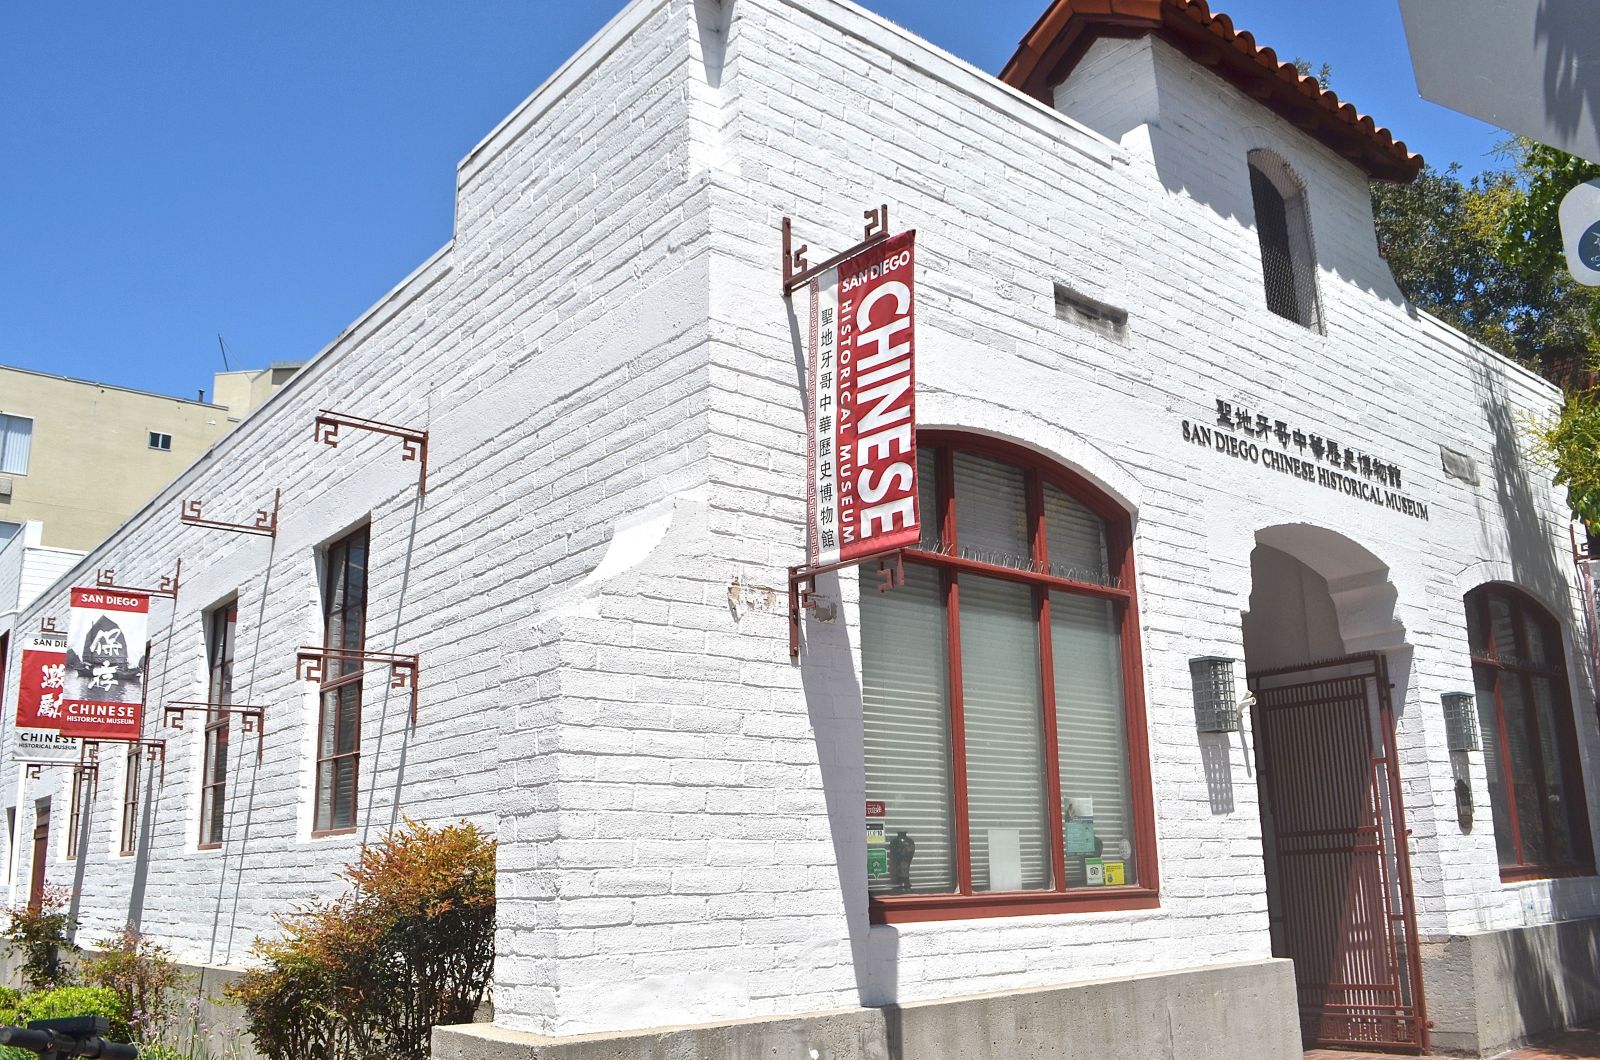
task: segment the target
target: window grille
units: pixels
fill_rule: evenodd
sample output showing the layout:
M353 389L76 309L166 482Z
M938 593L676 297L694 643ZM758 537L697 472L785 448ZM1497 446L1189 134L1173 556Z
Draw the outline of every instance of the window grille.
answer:
M1274 313L1309 328L1321 329L1321 319L1315 278L1316 266L1304 190L1288 166L1269 152L1255 150L1249 157L1250 182L1263 272L1264 291L1268 308Z

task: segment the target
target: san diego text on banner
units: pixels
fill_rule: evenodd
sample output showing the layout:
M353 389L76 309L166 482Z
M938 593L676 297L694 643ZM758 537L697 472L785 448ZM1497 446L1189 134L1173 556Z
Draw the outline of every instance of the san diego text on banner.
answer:
M808 452L808 558L813 567L845 562L916 544L920 535L916 488L914 336L914 232L906 232L873 246L819 275L811 284L807 328L809 425Z
M63 713L59 729L63 735L107 740L138 740L141 732L145 653L149 604L148 595L117 590L74 588L71 592L71 618L69 623Z

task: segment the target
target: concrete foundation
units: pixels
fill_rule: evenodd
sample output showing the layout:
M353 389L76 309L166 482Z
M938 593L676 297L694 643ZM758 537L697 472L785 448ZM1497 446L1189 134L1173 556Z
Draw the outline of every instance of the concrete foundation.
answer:
M436 1028L433 1040L434 1060L794 1060L1097 1060L1112 1056L1157 1060L1194 1060L1201 1057L1248 1056L1255 1060L1300 1060L1293 965L1275 959L1186 971L868 1009L864 1008L698 1026L660 1028L617 1035L584 1035L554 1038L482 1025Z
M1432 1045L1435 1052L1478 1057L1492 1055L1545 1034L1600 1017L1600 919L1584 919L1463 936L1424 938L1420 952L1428 1014L1433 1023Z

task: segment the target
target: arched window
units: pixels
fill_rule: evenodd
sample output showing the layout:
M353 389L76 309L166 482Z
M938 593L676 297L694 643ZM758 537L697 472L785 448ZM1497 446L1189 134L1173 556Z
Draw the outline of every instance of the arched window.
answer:
M965 436L924 432L918 437L923 540L905 555L905 584L886 592L862 569L861 640L870 893L877 922L1046 912L1071 908L1153 907L1158 901L1129 517L1079 477L1019 449Z
M1257 234L1260 247L1266 301L1271 312L1312 329L1321 329L1321 315L1317 292L1315 256L1304 187L1283 160L1269 151L1257 150L1249 153L1248 160Z
M1553 618L1527 595L1509 586L1494 584L1475 589L1465 598L1482 742L1499 863L1505 880L1592 872L1593 861L1561 632Z

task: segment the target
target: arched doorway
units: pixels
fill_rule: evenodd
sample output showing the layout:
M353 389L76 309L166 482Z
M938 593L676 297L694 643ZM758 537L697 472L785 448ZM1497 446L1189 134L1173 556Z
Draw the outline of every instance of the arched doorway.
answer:
M1252 557L1252 594L1243 625L1260 804L1273 953L1294 961L1303 1039L1308 1046L1352 1047L1416 1053L1427 1044L1408 850L1394 735L1394 696L1389 657L1404 650L1404 630L1394 618L1395 595L1383 563L1347 538L1313 527L1279 527L1259 533Z

